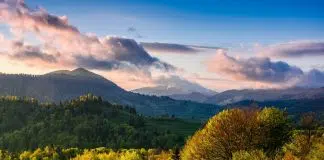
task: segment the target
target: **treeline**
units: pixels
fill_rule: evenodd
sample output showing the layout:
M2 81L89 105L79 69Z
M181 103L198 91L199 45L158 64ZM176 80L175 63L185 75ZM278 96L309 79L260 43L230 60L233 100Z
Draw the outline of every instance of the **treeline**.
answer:
M254 106L254 107L261 106L259 107L268 106L275 106L280 109L285 110L287 111L289 115L292 119L299 120L302 113L311 112L316 112L318 116L322 116L321 120L324 120L324 110L323 106L324 102L324 98L314 97L311 99L299 99L281 100L261 101L248 100L244 100L236 103L225 106L227 108L233 108L237 107L244 108Z
M41 160L45 159L50 160L148 160L146 159L153 160L166 160L179 159L179 155L178 155L176 150L171 150L149 149L125 149L115 150L102 147L93 149L84 149L74 148L62 149L58 147L48 146L44 148L38 148L32 151L24 151L20 153L11 153L6 151L0 150L0 159L3 160Z
M70 101L63 102L59 104L41 104L35 99L22 98L11 96L0 98L0 148L13 152L18 152L26 150L34 150L37 148L43 148L49 145L57 146L63 148L77 147L82 148L88 148L105 147L114 149L127 148L153 148L170 149L174 147L183 145L185 140L186 134L192 134L200 125L192 125L191 132L186 131L183 135L181 132L174 132L169 128L161 127L157 124L163 123L164 119L160 120L146 117L137 114L135 109L131 107L112 104L103 100L99 97L90 94ZM175 119L164 120L171 126L174 124L181 128L183 121Z

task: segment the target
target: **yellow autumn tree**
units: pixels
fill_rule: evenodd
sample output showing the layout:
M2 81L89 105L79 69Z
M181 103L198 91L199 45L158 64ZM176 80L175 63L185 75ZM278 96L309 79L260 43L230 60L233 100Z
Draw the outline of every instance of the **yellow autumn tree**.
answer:
M262 150L268 151L271 153L280 148L289 138L289 130L282 128L287 127L287 121L285 116L282 111L274 108L266 108L261 111L257 109L237 109L225 110L216 115L209 120L205 127L198 131L188 140L181 153L181 158L184 160L194 160L198 159L211 160L227 160L232 158L234 153L240 151ZM282 137L275 137L278 135Z

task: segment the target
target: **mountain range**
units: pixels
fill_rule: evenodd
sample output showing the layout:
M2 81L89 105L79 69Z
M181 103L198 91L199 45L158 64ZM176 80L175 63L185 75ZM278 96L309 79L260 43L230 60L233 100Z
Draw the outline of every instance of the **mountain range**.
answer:
M287 113L291 116L296 120L298 120L298 116L299 116L304 113L310 112L314 112L318 114L319 115L321 115L321 113L324 113L324 98L314 98L312 99L300 99L280 100L271 100L263 101L245 100L223 106L225 108L234 108L241 107L239 108L250 107L272 107L274 106L280 109L287 111Z
M130 91L132 92L141 94L146 95L162 96L166 96L176 100L184 100L196 102L203 103L208 100L208 98L212 96L217 94L218 93L214 91L206 88L198 84L186 81L182 81L180 82L171 84L163 84L153 87L148 87L140 88Z
M167 96L169 97L176 100L185 100L197 102L202 103L206 103L207 100L211 97L212 97L212 95L208 95L198 92L191 92L193 93L183 94L175 94Z
M208 98L204 103L215 104L224 105L238 102L244 100L266 101L281 100L287 100L308 99L313 99L324 98L324 87L320 88L302 88L294 87L296 88L278 89L253 89L235 90L231 90L225 91L215 95Z
M215 91L213 95L200 92L193 91L188 93L179 93L177 87L171 88L167 88L159 86L157 87L149 87L138 89L132 92L137 92L149 95L155 95L157 96L164 95L176 100L184 100L193 101L201 103L224 105L230 104L238 102L245 100L264 101L283 100L305 99L309 99L324 98L324 87L320 88L303 88L299 87L279 89L254 89L232 90L228 90L223 92L217 93Z
M216 94L218 93L214 91L206 88L198 84L186 81L177 81L179 82L168 84L164 84L158 85L154 87L146 87L133 90L132 91L132 92L137 93L148 95L162 96L181 95L185 95L195 93L199 93L206 96L211 96Z
M112 103L120 104L135 107L139 113L149 116L173 115L177 117L188 118L206 119L213 115L228 104L239 104L240 102L248 100L261 102L274 101L305 100L320 99L324 99L324 87L320 88L299 88L277 89L256 89L230 90L219 93L214 92L208 89L198 86L198 90L185 90L181 89L177 86L168 87L164 86L160 86L148 88L144 88L133 91L126 91L111 81L99 75L82 68L79 68L71 71L67 70L63 70L52 72L42 75L10 74L0 74L0 96L14 95L21 97L30 97L35 98L43 102L58 103L67 100L73 99L79 96L89 93L99 96Z
M91 93L97 96L100 96L104 99L110 102L135 107L139 113L150 116L165 115L175 115L175 117L205 119L213 115L220 110L218 105L206 104L196 102L180 100L175 100L168 97L148 96L126 91L111 81L99 75L82 68L79 68L71 71L65 70L56 71L42 75L11 74L0 74L0 96L12 95L22 97L30 97L35 98L43 102L58 103L62 101L73 99L81 95Z

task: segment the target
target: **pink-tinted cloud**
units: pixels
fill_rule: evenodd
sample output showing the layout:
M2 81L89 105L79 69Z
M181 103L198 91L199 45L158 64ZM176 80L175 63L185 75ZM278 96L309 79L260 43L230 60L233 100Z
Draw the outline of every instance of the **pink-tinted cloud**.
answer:
M254 57L246 59L236 58L230 56L223 50L219 50L217 54L211 59L207 63L207 67L210 72L216 73L228 77L237 82L245 82L250 83L249 86L255 86L252 88L283 88L296 86L307 87L324 87L324 72L316 69L306 72L295 66L289 65L288 63L280 61L274 62L270 58L266 57Z
M94 35L86 34L81 33L75 26L70 25L66 16L58 16L50 14L44 9L31 9L25 4L23 0L7 0L0 2L0 21L9 25L14 32L19 32L19 34L32 33L41 41L41 44L36 46L26 45L21 40L22 45L17 50L17 46L13 47L8 47L7 53L12 60L16 59L22 62L26 60L37 60L46 63L61 65L74 65L77 67L84 67L93 69L106 70L135 67L146 71L153 67L161 70L159 71L171 71L176 68L164 62L163 62L147 53L142 46L140 46L135 40L118 37L98 37Z
M170 75L172 76L161 76L156 79L155 80L155 84L159 85L160 86L164 86L168 88L177 88L181 90L178 94L186 94L194 92L197 92L208 95L212 95L216 93L215 92L204 87L197 83L193 81L189 81L189 80L179 76L175 75ZM175 94L174 92L173 94Z
M43 52L36 46L26 45L22 42L18 41L12 43L11 50L13 51L12 54L11 56L10 54L10 58L19 60L23 61L25 60L36 59L49 63L55 63L57 62L56 57L59 57L60 55L58 52L56 55L48 54Z
M208 61L207 65L209 71L218 73L229 77L236 80L257 81L262 82L277 83L281 83L286 82L299 77L303 75L303 71L300 68L293 66L281 61L275 62L271 61L270 58L259 57L255 57L247 59L236 58L228 56L225 52L220 50L212 59Z
M297 84L297 86L308 87L323 87L324 85L324 72L316 69L312 69L312 70L305 74Z

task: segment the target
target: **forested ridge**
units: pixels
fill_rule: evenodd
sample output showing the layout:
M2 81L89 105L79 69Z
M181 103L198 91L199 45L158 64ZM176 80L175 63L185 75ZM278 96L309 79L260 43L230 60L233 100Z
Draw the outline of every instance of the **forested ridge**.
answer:
M317 115L324 115L324 98L318 98L314 97L313 99L301 99L281 100L264 101L246 100L231 104L224 106L224 108L242 107L243 108L254 106L261 106L259 107L268 106L275 106L283 110L286 110L289 115L297 117L302 114L308 112L315 112L319 114Z
M169 149L183 145L186 136L192 134L200 126L200 122L188 122L172 117L149 118L138 114L134 108L110 103L90 94L72 100L63 102L57 105L52 103L46 104L40 104L37 100L28 98L21 98L10 96L0 98L0 148L10 151L19 152L25 150L31 150L49 145L58 146L64 148L74 147L87 148L105 147L114 149L127 148L154 148Z

